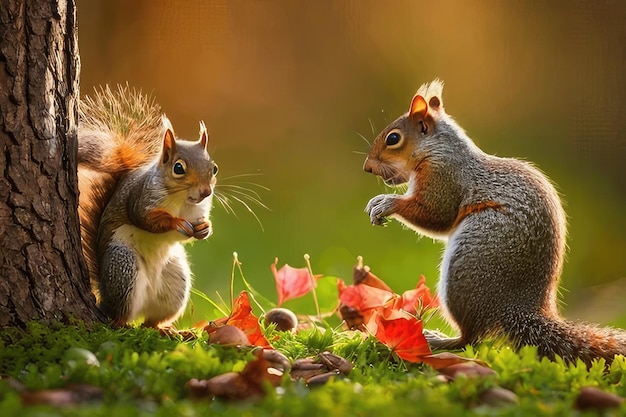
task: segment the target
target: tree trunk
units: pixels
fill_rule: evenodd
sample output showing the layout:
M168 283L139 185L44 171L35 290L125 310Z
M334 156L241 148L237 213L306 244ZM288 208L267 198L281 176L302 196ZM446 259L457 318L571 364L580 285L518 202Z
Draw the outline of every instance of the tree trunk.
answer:
M82 256L77 208L77 103L79 96L79 63L75 7L74 0L0 0L0 143L3 153L0 166L0 327L18 325L34 319L65 321L72 317L91 323L99 318L94 298L90 290L87 267Z

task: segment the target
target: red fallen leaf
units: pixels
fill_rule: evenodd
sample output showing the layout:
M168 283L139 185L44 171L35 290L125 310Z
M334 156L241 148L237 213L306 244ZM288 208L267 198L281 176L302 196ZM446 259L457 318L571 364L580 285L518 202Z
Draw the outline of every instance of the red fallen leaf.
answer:
M392 320L388 320L381 316L377 316L376 320L377 324L376 338L388 347L399 357L404 360L411 362L421 362L423 357L431 354L428 343L423 333L423 326L422 321L413 317L409 318L399 318Z
M276 257L275 263L270 266L273 274L275 278L278 295L278 306L282 305L282 303L288 300L300 297L311 291L316 284L316 280L322 277L322 275L313 275L313 279L311 279L308 268L294 268L286 264L277 271L276 267L278 260Z
M437 297L432 295L429 288L425 285L425 278L422 274L418 283L415 289L405 291L401 296L399 304L396 308L401 308L409 313L413 315L421 316L424 311L439 307L439 302Z
M230 325L238 328L244 332L248 339L251 345L263 347L270 347L269 343L262 333L258 318L253 314L248 294L246 291L242 291L237 298L235 298L230 316L226 318L222 318L214 321L214 326Z
M392 298L386 302L384 306L376 311L385 319L388 320L392 320L400 318L417 318L421 320L421 318L415 315L413 315L409 312L402 308L402 299L400 295L394 294ZM376 323L372 323L371 320L368 324L368 328L375 333L375 329Z
M415 289L407 291L401 296L395 293L379 278L374 275L367 266L363 266L361 256L353 271L354 285L346 286L344 282L339 279L338 284L340 303L339 313L350 328L365 329L376 336L379 341L387 346L401 358L411 362L421 362L423 356L431 354L429 346L423 333L423 323L415 316L420 316L425 310L436 306L436 300L432 296L422 276Z
M372 309L381 308L390 300L394 297L394 293L390 291L384 290L366 285L356 285L344 286L343 290L339 284L339 297L341 303L359 309L362 313Z
M347 325L351 328L362 328L363 325L369 327L368 325L371 321L373 314L378 310L383 308L387 302L393 299L394 293L389 291L363 284L345 286L342 280L338 280L338 284L340 304L340 312ZM349 311L350 315L344 314Z
M379 314L387 320L402 318L409 318L413 316L421 317L425 310L438 306L437 298L433 297L422 275L415 289L404 292L402 296L395 294L387 284L371 272L369 267L363 265L363 259L359 255L357 264L354 268L353 273L354 285L346 286L342 280L338 280L338 286L340 302L339 313L349 328L363 330L376 334L377 328L375 313Z

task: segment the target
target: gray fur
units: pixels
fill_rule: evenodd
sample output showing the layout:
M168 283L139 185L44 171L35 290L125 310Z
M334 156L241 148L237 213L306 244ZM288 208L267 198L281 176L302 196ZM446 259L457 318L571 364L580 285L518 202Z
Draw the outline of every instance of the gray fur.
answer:
M103 252L100 258L101 266L101 272L99 286L101 301L100 307L105 314L111 319L116 321L120 324L124 324L130 313L130 302L136 280L138 268L135 252L126 245L110 244Z

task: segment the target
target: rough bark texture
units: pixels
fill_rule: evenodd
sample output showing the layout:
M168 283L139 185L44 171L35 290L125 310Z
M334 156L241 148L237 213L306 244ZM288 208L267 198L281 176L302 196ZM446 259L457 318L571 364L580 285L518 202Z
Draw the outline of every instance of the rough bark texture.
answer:
M4 155L0 160L0 307L0 326L20 325L32 319L63 320L73 317L90 323L97 319L97 308L89 286L87 269L81 254L79 224L77 212L78 192L76 171L77 157L77 113L79 60L74 0L1 0L0 5L0 146Z

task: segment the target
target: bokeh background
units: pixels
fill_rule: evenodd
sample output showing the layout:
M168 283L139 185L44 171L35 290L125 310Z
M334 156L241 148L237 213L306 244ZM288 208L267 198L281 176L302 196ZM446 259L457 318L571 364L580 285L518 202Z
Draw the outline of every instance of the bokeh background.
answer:
M434 288L442 244L418 236L394 223L385 228L372 227L363 209L370 197L388 190L375 177L361 171L367 145L384 126L406 110L418 86L438 76L445 81L444 105L483 150L502 156L514 156L533 161L559 185L569 217L569 253L562 280L565 315L572 318L626 326L626 7L620 0L595 2L417 1L320 0L316 1L264 0L77 0L81 63L81 94L89 94L96 85L127 83L155 96L172 122L179 137L196 139L201 118L209 128L212 154L220 166L219 182L254 188L270 210L251 204L262 226L246 208L233 202L237 216L230 215L217 203L212 213L214 236L190 248L198 289L213 298L217 290L227 299L235 250L238 254L246 279L269 299L277 300L269 265L278 257L280 265L305 266L303 254L310 254L314 272L350 279L357 254L398 292L414 287L421 273ZM210 304L196 296L183 324L215 315ZM236 291L243 287L237 271Z

